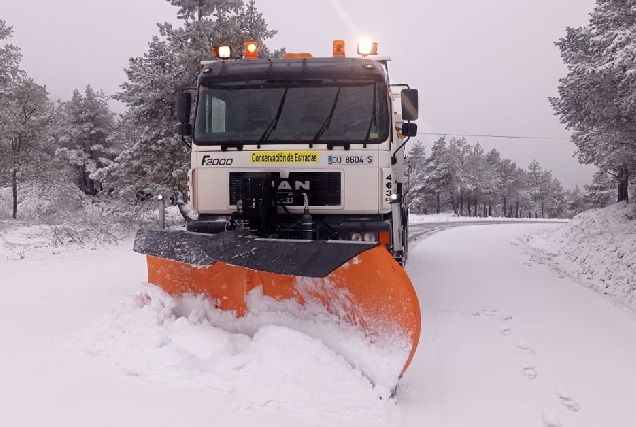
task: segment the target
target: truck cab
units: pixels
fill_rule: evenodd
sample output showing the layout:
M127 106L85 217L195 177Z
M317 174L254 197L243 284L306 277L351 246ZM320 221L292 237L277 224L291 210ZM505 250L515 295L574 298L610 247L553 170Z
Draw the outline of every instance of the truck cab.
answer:
M404 202L404 149L406 141L417 133L417 91L404 85L391 85L387 69L389 59L373 57L371 51L359 50L360 57L349 58L342 56L343 41L334 44L334 57L314 58L307 54L288 54L282 58L260 59L231 59L231 55L204 63L199 77L196 100L187 92L180 94L177 104L180 134L192 140L191 167L189 173L190 207L198 213L198 219L188 223L188 230L201 233L218 233L238 229L262 238L382 242L399 263L406 263L408 211ZM245 49L254 58L254 45L246 44ZM230 48L218 47L215 52L227 52ZM191 114L192 103L196 110Z

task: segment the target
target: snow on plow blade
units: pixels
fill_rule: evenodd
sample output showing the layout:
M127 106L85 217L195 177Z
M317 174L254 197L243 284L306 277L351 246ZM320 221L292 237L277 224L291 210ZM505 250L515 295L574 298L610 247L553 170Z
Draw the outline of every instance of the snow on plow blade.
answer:
M401 372L406 370L415 352L420 337L421 317L417 295L406 273L381 244L337 241L308 241L259 239L234 232L206 235L182 231L138 230L133 250L147 255L148 271L148 282L158 286L173 296L188 294L201 294L216 301L218 308L235 312L239 316L244 316L249 310L247 295L255 288L261 285L263 294L279 301L292 299L303 305L311 300L320 304L341 320L360 329L374 342L406 342L408 355Z

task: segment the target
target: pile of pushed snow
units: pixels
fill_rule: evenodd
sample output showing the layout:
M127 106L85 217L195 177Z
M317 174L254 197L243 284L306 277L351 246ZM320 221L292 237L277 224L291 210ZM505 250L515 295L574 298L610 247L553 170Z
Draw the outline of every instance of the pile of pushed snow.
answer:
M394 387L405 357L403 349L378 349L356 328L341 324L322 308L299 305L292 301L279 302L263 295L258 287L248 297L249 311L245 317L236 318L233 313L216 309L211 300L193 296L174 298L153 285L147 285L141 295L124 301L116 311L85 330L76 342L84 352L109 358L127 374L158 382L194 382L223 393L233 393L242 405L271 406L293 411L375 416L384 416L391 405L390 388Z
M529 242L541 256L541 260L578 281L607 296L620 305L636 311L636 215L634 205L619 203L606 208L587 211L577 216L567 224L547 234L532 237Z

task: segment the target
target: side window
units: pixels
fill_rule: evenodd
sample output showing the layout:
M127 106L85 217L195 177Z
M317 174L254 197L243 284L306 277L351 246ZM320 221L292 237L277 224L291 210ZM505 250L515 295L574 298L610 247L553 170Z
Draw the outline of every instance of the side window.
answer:
M226 132L226 102L220 98L216 97L210 92L206 90L201 92L197 114L196 123L196 133L197 137L200 137L214 133L222 133Z
M226 130L226 102L218 98L211 97L211 132L216 133L222 132L223 134Z

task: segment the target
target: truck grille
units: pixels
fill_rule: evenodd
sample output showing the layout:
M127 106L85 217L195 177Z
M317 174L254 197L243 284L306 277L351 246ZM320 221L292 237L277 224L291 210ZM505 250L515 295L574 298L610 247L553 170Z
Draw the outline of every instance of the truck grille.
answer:
M309 206L319 207L320 206L341 206L341 172L289 172L289 178L284 180L276 179L274 184L277 189L277 196L281 204L295 207L304 205L304 199L302 193L307 193L309 201ZM234 206L241 196L242 190L242 179L246 172L229 172L229 191L230 205Z

